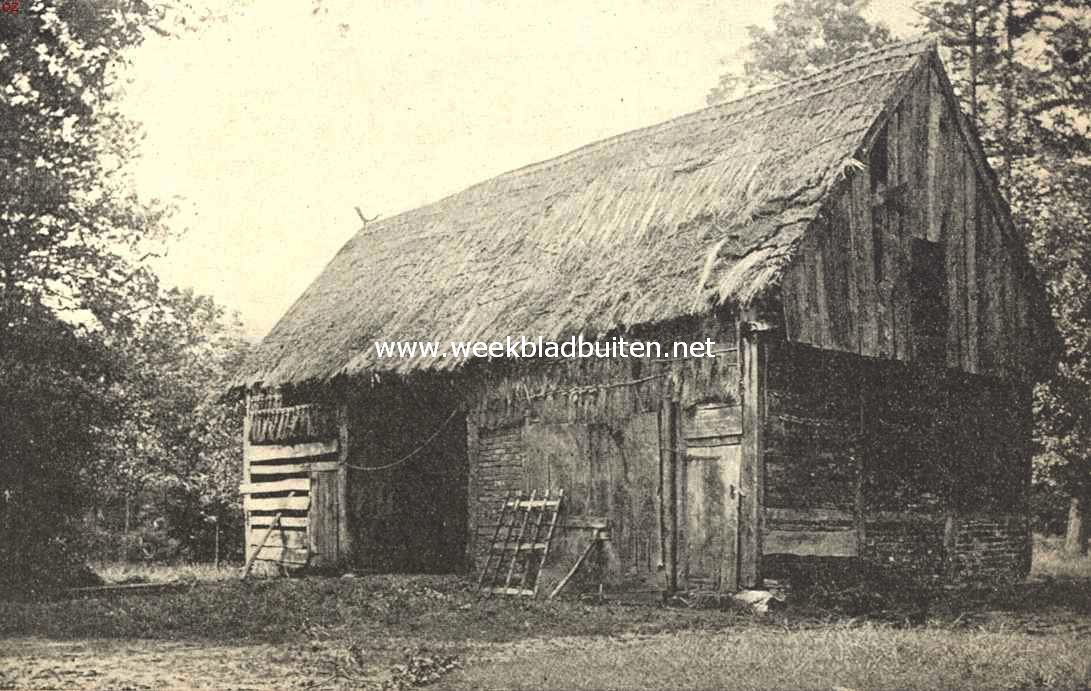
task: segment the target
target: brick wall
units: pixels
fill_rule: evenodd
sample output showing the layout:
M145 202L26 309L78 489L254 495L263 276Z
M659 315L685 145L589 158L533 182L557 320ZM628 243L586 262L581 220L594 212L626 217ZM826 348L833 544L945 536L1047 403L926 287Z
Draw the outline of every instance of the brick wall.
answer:
M524 483L524 469L525 453L521 425L491 430L480 430L478 434L478 460L474 469L474 485L471 489L470 509L473 513L474 530L472 552L475 571L480 568L490 542L493 537L502 499L513 490L522 490Z
M860 557L865 563L888 576L917 581L935 581L943 578L946 572L947 556L945 546L946 520L941 517L922 517L911 519L899 518L869 518L865 524L865 535L861 548Z
M1017 580L1026 577L1030 566L1030 547L1028 525L1025 517L1015 515L1003 516L965 517L958 518L951 558L951 580L969 582Z

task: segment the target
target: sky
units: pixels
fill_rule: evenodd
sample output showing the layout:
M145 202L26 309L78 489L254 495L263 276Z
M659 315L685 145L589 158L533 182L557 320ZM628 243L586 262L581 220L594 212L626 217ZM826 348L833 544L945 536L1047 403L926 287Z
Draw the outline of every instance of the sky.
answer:
M386 217L434 201L490 177L606 137L702 108L707 92L730 65L738 62L749 24L769 25L776 2L769 0L612 1L456 2L323 0L323 10L314 15L312 0L260 0L223 22L178 39L152 38L133 57L125 108L145 128L142 156L132 167L139 193L176 203L175 235L157 268L167 283L209 294L240 315L247 336L263 337L345 242L361 227L356 206L368 217ZM916 17L906 0L873 0L866 15L886 22L898 35L909 35Z

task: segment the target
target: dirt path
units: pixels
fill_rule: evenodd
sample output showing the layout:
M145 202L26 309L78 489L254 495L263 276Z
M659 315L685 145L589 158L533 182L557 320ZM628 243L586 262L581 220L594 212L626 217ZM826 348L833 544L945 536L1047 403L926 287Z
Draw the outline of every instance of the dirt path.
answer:
M223 645L137 640L117 640L61 642L30 638L3 641L0 645L0 689L85 689L119 691L183 689L251 690L275 688L301 688L316 681L312 673L307 673L293 656L286 656L284 649L270 645Z

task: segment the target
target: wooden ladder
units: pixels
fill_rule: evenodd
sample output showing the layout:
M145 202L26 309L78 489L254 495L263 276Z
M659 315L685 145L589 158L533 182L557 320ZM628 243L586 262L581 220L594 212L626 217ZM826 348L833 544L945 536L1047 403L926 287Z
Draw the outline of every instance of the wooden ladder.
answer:
M486 593L535 597L538 591L541 569L545 563L560 514L564 491L559 489L555 494L548 489L541 495L535 489L527 498L518 493L511 493L504 499L490 546L479 580L479 588Z

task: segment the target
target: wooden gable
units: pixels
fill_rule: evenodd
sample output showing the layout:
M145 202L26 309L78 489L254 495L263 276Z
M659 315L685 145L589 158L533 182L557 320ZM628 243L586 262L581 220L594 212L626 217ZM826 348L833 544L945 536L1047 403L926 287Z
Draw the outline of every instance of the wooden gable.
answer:
M900 99L871 134L861 168L851 172L843 190L828 206L828 211L805 238L781 285L785 328L789 341L873 357L940 364L970 372L1023 380L1033 369L1032 329L1037 282L974 135L963 120L937 57L923 62Z

